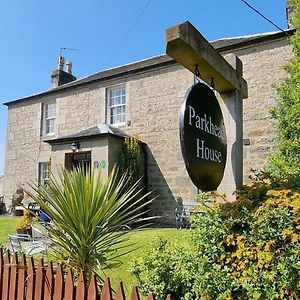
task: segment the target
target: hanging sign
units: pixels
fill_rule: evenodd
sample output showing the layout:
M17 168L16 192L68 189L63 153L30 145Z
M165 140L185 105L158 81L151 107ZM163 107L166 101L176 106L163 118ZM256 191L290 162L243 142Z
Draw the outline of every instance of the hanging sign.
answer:
M226 135L223 117L219 103L214 93L208 85L199 82L192 86L188 91L186 95L180 111L180 135L181 147L187 171L192 181L197 188L203 191L211 191L217 189L223 177L225 167L226 163L227 149Z

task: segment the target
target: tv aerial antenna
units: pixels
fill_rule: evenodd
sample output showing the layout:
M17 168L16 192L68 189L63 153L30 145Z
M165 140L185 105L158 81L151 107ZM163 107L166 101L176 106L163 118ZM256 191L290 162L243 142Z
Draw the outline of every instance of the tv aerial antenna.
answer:
M62 56L62 52L65 51L79 51L79 49L73 48L61 47L60 50L60 56Z

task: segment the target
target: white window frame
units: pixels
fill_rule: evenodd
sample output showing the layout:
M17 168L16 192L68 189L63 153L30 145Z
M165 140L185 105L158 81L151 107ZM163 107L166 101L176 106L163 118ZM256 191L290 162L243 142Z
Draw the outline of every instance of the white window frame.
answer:
M39 162L38 167L38 182L40 186L45 186L49 180L49 162Z
M49 102L47 103L43 103L43 113L42 111L43 119L43 135L47 136L54 135L55 135L56 111L56 102ZM53 112L54 110L54 115L48 115L49 110L49 106L54 106ZM53 125L52 126L48 124L52 121L53 121ZM47 133L47 128L49 128L49 130Z
M125 85L121 85L119 86L115 86L107 89L106 93L107 113L107 124L115 126L121 126L126 124L126 119L127 113L126 115L127 97L127 92L126 87ZM118 108L120 107L124 107L124 110L125 112L121 114L121 118L122 116L124 120L120 122L113 122L112 119L112 109ZM111 100L114 98L121 98L125 97L125 101L121 103L111 105ZM112 96L111 93L111 92L121 90L125 92L123 92L119 95Z

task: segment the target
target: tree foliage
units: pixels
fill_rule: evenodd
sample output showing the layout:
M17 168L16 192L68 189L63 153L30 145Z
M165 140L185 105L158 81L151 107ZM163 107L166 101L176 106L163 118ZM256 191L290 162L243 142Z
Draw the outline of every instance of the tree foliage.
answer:
M287 78L284 81L278 88L279 99L277 107L272 110L272 114L277 121L278 128L279 146L278 152L270 157L270 161L266 169L278 177L284 178L298 182L300 177L300 124L299 120L300 106L300 0L291 0L290 3L293 9L293 13L290 20L296 29L296 31L291 39L293 53L293 57L285 67L288 74Z
M129 186L134 184L141 176L140 172L141 168L141 148L138 139L137 139L133 137L126 137L122 149L122 150L118 164L120 172L120 174L127 173L130 177L128 181Z

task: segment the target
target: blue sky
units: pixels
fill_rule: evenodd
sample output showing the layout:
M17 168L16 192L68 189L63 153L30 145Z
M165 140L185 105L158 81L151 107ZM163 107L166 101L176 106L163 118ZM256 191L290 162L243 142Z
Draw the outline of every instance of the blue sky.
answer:
M60 47L75 48L79 51L66 51L62 54L73 63L73 74L80 78L107 68L136 61L164 53L165 49L164 34L166 28L188 20L210 41L222 38L267 32L278 30L247 7L241 0L212 0L208 1L194 0L67 0L60 1L53 0L0 0L0 36L1 40L0 55L0 174L4 174L4 168L7 114L7 108L2 103L46 90L50 88L50 74L56 67ZM259 10L280 27L286 30L287 26L285 12L286 0L248 0L248 2Z

